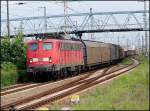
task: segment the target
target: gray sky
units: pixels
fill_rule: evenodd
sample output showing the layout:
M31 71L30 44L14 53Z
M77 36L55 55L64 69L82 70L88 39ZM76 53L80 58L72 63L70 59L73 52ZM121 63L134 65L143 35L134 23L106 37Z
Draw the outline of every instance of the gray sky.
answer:
M68 13L74 13L81 12L79 13L85 12L89 12L89 9L92 8L93 10L93 12L100 12L117 11L130 11L139 10L143 10L143 2L131 1L81 1L73 2L69 1L68 3L67 1L67 6L70 7L66 10L68 10ZM32 16L36 16L43 15L43 10L38 8L38 7L45 6L47 7L47 15L62 14L63 14L63 5L64 5L62 1L57 1L59 2L53 1L9 1L10 13L10 18L23 17ZM5 18L6 18L6 1L2 1L1 15L2 19ZM23 5L18 5L16 4L20 2L26 3ZM148 8L148 2L147 4L147 10Z
M93 10L93 12L103 12L126 11L130 11L143 10L144 8L144 4L143 2L133 1L80 1L72 2L71 1L67 2L68 10L67 8L68 13L82 13L89 12L89 9L92 8ZM62 14L64 13L64 9L63 7L64 5L62 1L22 1L9 1L10 13L10 18L26 17L35 16L43 16L43 9L41 9L38 7L46 6L47 10L47 15L53 15ZM105 41L110 42L117 43L117 41L116 37L120 36L120 44L124 43L125 44L127 43L124 40L125 35L128 38L125 40L129 39L129 42L134 43L137 41L137 36L141 35L144 33L135 32L137 33L130 32L126 32L128 33L108 33L100 34L101 38L98 38L98 36L95 37L96 40ZM6 19L6 1L2 1L1 4L2 5L1 10L1 19ZM23 5L18 5L16 4L20 2L26 3ZM149 5L148 1L147 4L147 10L149 6ZM108 37L113 37L116 39L112 39ZM89 36L87 35L85 34L85 36ZM94 35L96 35L95 33ZM132 39L131 37L132 35Z

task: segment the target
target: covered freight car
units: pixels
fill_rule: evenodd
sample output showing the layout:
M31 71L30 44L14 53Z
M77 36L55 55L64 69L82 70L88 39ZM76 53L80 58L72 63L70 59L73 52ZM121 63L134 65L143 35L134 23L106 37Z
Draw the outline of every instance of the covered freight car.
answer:
M99 64L107 62L110 60L110 50L109 45L108 45L104 43L91 41L84 41L84 42L86 45L87 56L86 54L87 58L87 64L90 66Z
M120 59L123 59L125 56L124 50L120 45L119 48L119 55Z
M136 54L136 50L129 50L125 51L126 58L128 56L132 56Z
M110 51L110 61L113 62L117 62L119 58L119 46L114 44L109 43Z
M84 41L84 42L86 46L87 66L92 66L102 64L107 64L114 63L121 59L122 57L122 49L121 51L120 46L113 44L100 42L94 41L89 41L88 40ZM121 54L121 58L120 56Z

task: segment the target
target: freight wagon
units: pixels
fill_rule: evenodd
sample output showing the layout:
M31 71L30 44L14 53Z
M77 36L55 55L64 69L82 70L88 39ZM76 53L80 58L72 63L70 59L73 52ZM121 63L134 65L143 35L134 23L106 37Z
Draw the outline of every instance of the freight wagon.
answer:
M136 54L136 50L128 50L124 51L126 57L135 55Z

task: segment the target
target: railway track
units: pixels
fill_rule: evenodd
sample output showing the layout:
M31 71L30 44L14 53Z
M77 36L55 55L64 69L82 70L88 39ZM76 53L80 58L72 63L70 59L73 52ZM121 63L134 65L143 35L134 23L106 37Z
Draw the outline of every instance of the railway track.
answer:
M1 89L1 92L12 89L20 87L26 85L24 84L17 84L13 85L10 86L6 87L5 87Z
M1 96L2 96L13 93L24 90L31 88L32 88L42 85L47 84L45 83L36 83L34 84L20 84L6 89L1 91Z
M14 93L25 90L30 88L34 88L35 87L44 85L52 83L53 82L46 82L44 83L32 83L18 84L14 85L1 89L1 93L0 91L1 95L2 96L9 94ZM84 76L86 77L90 76L88 75ZM92 72L94 71L89 71Z
M92 81L93 79L94 78L86 79L90 76L89 75L85 76L81 79L76 81L74 81L72 82L61 86L53 89L51 90L49 90L40 94L34 96L34 97L23 99L25 100L17 101L17 102L13 104L14 105L17 107L14 107L20 110L24 110L23 105L26 104L27 104L33 101L34 99L36 101L37 98L42 98L46 96L51 95L51 96L56 93L60 91L64 91L62 90L67 89L75 87L77 85L79 85L85 82L85 83L89 81L89 80ZM7 105L3 106L4 108L5 106L5 109L11 106L13 105L12 104Z
M105 68L101 74L94 77L89 78L90 75L84 76L82 79L74 81L70 83L66 84L63 85L52 89L41 93L31 97L14 102L6 105L4 105L0 108L5 109L11 109L9 108L13 105L16 109L21 110L34 109L48 103L50 103L54 101L62 98L72 94L83 90L87 88L91 87L95 85L103 82L113 78L127 71L132 69L138 65L138 62L136 60L132 60L134 61L134 64L129 64L131 65L127 66L114 70L110 70L110 68Z
M34 88L34 87L37 88L35 87L40 86L40 84L36 85L37 84L33 85L33 87L30 87L32 86L30 83L30 86L28 85L21 85L20 87L20 85L17 87L17 84L16 87L13 87L7 89L9 90L4 90L4 91L0 93L4 94L0 96L7 96L8 92L10 94L13 93L17 93L14 91L19 91L17 92L22 91L30 88ZM72 84L73 83L81 80L89 77L91 75L89 74L94 72L96 71L92 71L84 73L81 77L77 77L79 78L75 77L76 78L78 79L70 80L72 81L66 84ZM15 105L19 103L22 103L23 100L27 100L25 101L29 100L28 101L34 98L32 95L31 97L30 97L26 99L20 99L19 101L8 103L10 104L1 105L1 108L4 109L7 107L9 107L15 104ZM54 82L49 82L42 84L41 82L41 85L50 84ZM66 80L69 79L70 78L66 78ZM61 80L61 81L65 81L65 80ZM15 88L14 90L13 88L14 88ZM17 90L16 88L18 88ZM11 90L13 91L10 91Z

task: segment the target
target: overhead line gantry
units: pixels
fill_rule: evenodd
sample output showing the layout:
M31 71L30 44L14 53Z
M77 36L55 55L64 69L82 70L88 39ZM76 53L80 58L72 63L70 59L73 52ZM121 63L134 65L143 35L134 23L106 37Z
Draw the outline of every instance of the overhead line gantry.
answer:
M142 14L150 12L148 10L144 11L142 10L138 10L140 11L128 11L108 12L95 12L71 14L66 14L65 17L69 25L68 27L63 26L64 20L64 14L57 15L43 16L30 17L18 18L14 18L10 19L10 24L14 27L10 27L11 31L10 33L10 37L14 37L16 35L15 32L15 28L16 28L22 29L22 33L23 31L25 37L28 37L38 35L43 35L60 34L64 34L64 32L63 28L65 27L65 31L68 34L76 34L76 35L84 33L89 33L108 32L117 32L136 31L149 31L149 25L147 29L144 28L144 24L143 22L138 15L138 13L141 17L141 13ZM2 19L1 22L1 29L3 33L1 33L1 38L6 32L6 30L4 30L6 25L6 19ZM49 29L47 26L47 32L44 31L44 26L43 22L46 18L48 24L46 25L50 27ZM89 26L91 17L93 17L93 29L90 29ZM124 21L122 18L121 21L119 15L124 16ZM16 24L22 24L20 25L16 26L18 25Z

